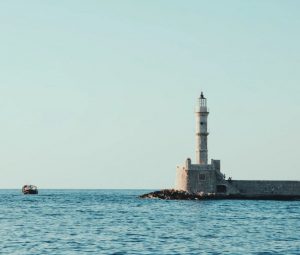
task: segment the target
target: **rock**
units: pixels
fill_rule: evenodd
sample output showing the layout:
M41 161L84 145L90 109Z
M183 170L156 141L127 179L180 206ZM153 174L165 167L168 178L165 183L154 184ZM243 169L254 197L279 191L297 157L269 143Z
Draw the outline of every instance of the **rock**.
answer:
M202 192L200 193L189 193L185 191L172 189L163 189L165 190L156 191L141 195L140 198L155 198L169 200L196 200L212 198L216 198L216 194L212 193L206 194Z

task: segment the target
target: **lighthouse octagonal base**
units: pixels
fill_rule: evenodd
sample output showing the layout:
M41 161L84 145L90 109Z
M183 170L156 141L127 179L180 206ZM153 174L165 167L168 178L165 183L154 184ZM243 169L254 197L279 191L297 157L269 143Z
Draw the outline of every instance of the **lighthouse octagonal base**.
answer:
M176 173L176 183L175 188L178 190L182 190L186 191L190 193L198 193L202 192L205 193L216 193L218 192L227 193L227 188L223 189L217 186L223 183L224 179L223 175L220 171L220 160L211 160L211 164L191 164L190 159L187 159L185 166L178 166Z
M177 169L176 178L176 184L175 188L178 190L182 190L186 191L190 193L201 193L199 192L208 193L216 193L216 179L215 172L210 170L200 170L202 171L194 170L190 170L183 168L185 167L180 167Z

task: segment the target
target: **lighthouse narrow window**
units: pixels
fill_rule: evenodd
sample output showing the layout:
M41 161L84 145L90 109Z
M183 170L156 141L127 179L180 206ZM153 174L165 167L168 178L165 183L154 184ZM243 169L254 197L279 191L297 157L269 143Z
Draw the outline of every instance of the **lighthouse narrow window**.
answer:
M200 181L204 181L206 178L205 179L205 174L199 174L199 179Z

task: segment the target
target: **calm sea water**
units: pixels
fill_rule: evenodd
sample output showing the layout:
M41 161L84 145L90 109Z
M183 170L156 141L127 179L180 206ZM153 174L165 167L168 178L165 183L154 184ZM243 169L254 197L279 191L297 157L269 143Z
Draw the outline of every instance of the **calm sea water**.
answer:
M65 255L74 254L300 254L300 201L245 201L241 200L207 201L181 201L141 200L137 196L148 191L142 190L40 190L40 195L26 196L22 195L19 190L0 190L0 254L35 254L61 254Z

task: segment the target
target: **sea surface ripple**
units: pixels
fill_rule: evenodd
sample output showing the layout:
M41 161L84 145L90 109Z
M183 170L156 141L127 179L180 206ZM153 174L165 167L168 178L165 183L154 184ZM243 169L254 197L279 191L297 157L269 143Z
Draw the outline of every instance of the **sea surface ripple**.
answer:
M40 190L40 195L24 195L18 190L0 190L0 254L18 255L33 254L39 255L44 254L66 255L75 254L254 254L300 254L300 201L258 201L236 200L186 201L170 201L151 199L139 199L138 195L148 192L147 190Z

